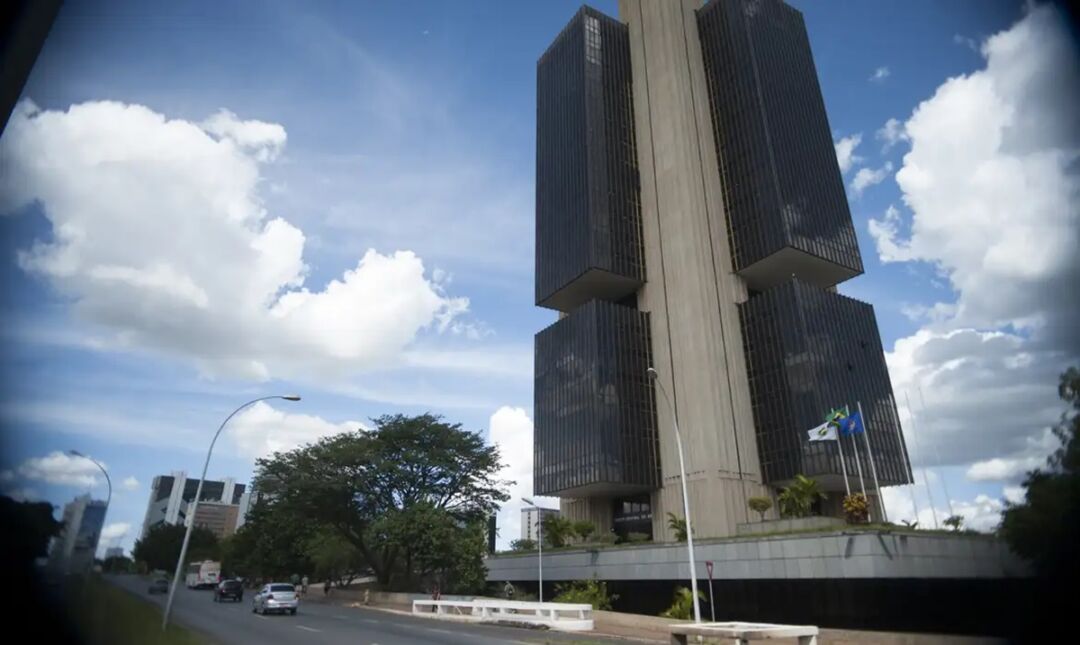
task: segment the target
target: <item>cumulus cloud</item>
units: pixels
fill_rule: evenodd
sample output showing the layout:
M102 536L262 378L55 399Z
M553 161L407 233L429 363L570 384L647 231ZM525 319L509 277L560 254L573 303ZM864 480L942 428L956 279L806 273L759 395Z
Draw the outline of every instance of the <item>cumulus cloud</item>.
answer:
M855 154L855 150L861 142L862 136L860 132L852 135L842 138L834 143L835 151L840 169L842 173L847 173L853 166L862 162L863 158Z
M129 476L123 480L122 485L123 488L128 491L132 491L137 490L140 484L138 480L134 476Z
M28 459L13 469L0 472L0 481L9 482L18 480L27 481L39 481L47 484L85 488L92 487L99 483L99 479L103 480L100 469L89 458L72 456L60 451L55 451L43 457Z
M22 487L6 488L0 488L0 494L8 497L18 502L36 502L42 499L41 495L36 489L29 487Z
M52 225L52 236L19 253L19 266L44 278L73 302L77 312L107 334L112 346L146 349L194 360L204 374L257 378L323 376L393 363L421 331L469 333L459 323L468 299L448 296L442 283L426 276L423 261L409 250L384 254L369 249L353 267L320 288L308 285L304 233L282 218L270 216L260 198L261 166L279 156L287 138L281 125L240 119L224 109L201 124L165 116L143 106L99 100L71 106L67 111L41 110L26 100L18 106L0 141L0 213L16 213L37 202Z
M902 488L893 487L882 489L883 498L890 521L896 523L917 521L919 528L946 528L943 524L944 520L954 513L964 517L963 527L983 532L991 532L1000 524L1001 514L1005 507L1005 500L1015 500L1019 489L1012 487L1005 487L1000 498L978 493L972 500L947 500L943 497L939 480L931 472L929 480L936 491L928 497L921 470L916 469L916 485Z
M865 167L858 170L849 185L855 199L859 198L865 190L871 186L881 183L893 171L893 166L891 162L886 162L882 167L875 169Z
M877 67L871 76L870 76L869 80L873 82L884 82L885 79L889 77L891 73L889 68L885 66Z
M899 142L908 140L908 136L904 129L903 125L897 118L889 118L882 127L875 132L875 138L883 143L882 151L886 152L892 147Z
M337 434L366 429L366 425L358 421L330 422L317 416L289 413L276 409L265 402L258 402L240 413L230 423L226 432L239 454L249 460L271 455L276 452L287 451Z
M1075 107L1080 101L1080 59L1059 10L1051 5L1030 6L1025 16L1010 28L987 39L980 50L986 61L984 69L946 80L903 124L911 145L896 176L909 216L892 207L869 227L882 262L924 262L948 282L955 300L923 306L927 321L915 334L898 340L887 358L906 433L912 432L911 413L902 396L908 394L921 415L915 419L922 442L940 452L943 463L965 467L969 480L1015 482L1058 444L1049 430L1063 409L1055 391L1059 373L1080 355L1080 246L1080 122L1075 119ZM915 399L921 389L926 405Z
M491 416L489 426L489 441L498 447L503 465L500 475L501 479L515 481L509 490L510 500L501 507L497 519L500 545L505 547L512 541L520 538L522 497L529 497L540 506L558 509L558 498L533 497L533 423L524 409L519 407L502 406Z
M116 523L110 523L103 527L99 538L97 554L99 558L103 557L106 550L111 547L119 546L124 539L131 533L132 524L125 522L120 522Z

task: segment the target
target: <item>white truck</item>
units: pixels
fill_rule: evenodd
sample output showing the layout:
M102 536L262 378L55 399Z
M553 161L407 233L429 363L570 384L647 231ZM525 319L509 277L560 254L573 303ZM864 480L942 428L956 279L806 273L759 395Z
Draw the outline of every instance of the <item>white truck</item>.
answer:
M208 588L213 588L220 582L221 576L221 566L220 562L205 560L207 561L189 563L186 576L186 586L191 589Z

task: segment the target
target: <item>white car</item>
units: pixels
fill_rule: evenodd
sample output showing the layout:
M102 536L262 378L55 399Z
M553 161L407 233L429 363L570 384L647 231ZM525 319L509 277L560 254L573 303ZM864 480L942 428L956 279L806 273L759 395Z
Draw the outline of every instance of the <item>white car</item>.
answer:
M262 586L252 599L252 612L264 614L271 612L296 614L299 606L299 599L294 585L287 583L273 583Z

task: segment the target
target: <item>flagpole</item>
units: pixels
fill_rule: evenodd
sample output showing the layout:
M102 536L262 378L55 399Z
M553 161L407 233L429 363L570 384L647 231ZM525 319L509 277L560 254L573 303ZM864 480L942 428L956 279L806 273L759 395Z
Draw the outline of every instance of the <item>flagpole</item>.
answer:
M936 472L941 481L946 498L947 504L949 510L950 516L955 516L955 514L948 489L946 480L941 470L941 460L939 450L936 441L931 443L935 457L935 464L938 470ZM924 415L926 408L922 391L921 384L918 384L917 389L919 395L921 411Z
M894 394L890 394L890 400L889 413L893 418L895 425L899 448L901 453L904 457L904 462L912 476L909 492L912 501L915 521L917 524L919 513L917 499L915 492L914 473L911 464L910 454L903 439L902 428L897 411L897 406Z
M842 448L842 437L840 434L839 429L837 426L835 429L837 433L837 443L845 486L846 493L847 497L851 495L850 487L848 479L848 474L846 469L846 465Z
M939 528L937 516L927 475L928 467L923 467L922 472L925 485L935 530ZM913 408L911 406L909 396L907 391L905 391L905 400L912 422L912 435L913 443L918 451L922 454L918 446L915 428L915 416Z
M860 485L862 493L865 499L869 500L866 495L865 483L860 459L858 453L858 446L853 436L852 435L853 451L855 455L857 470L860 480ZM849 416L849 410L847 406L845 406L845 410L848 414L844 416Z
M884 522L888 523L887 513L885 509L882 496L870 443L868 439L868 423L861 406L861 401L857 401L857 407L860 419L863 429L863 433L874 482L875 489L878 499L881 512L881 516Z

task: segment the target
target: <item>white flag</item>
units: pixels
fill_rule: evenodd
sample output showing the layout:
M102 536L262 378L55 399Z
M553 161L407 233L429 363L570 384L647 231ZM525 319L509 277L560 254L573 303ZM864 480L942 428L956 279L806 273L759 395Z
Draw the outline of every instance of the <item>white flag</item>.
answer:
M809 441L834 441L838 440L837 430L836 426L829 422L827 422L808 431Z

